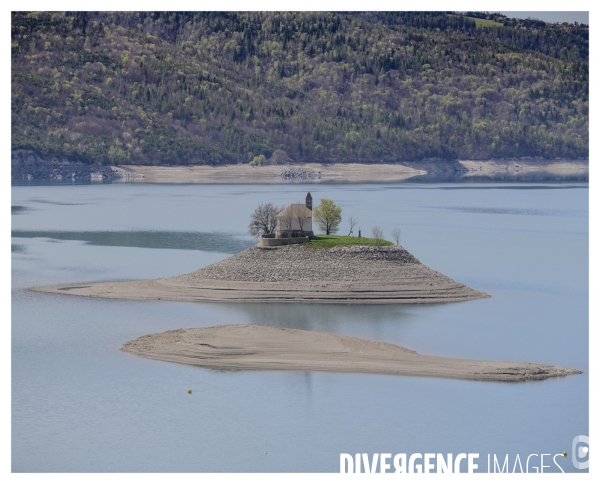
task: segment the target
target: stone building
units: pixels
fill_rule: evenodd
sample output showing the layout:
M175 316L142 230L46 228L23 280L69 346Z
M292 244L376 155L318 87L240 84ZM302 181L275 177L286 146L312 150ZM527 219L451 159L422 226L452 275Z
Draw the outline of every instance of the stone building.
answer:
M304 204L290 204L277 215L277 219L276 238L284 238L307 237L312 238L314 234L312 227L312 196L308 191Z

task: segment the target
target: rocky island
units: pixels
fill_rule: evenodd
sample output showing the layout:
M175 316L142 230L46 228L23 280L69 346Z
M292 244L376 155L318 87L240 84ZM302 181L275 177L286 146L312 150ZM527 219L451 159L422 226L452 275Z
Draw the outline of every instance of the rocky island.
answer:
M470 288L422 264L406 250L399 246L374 247L357 245L326 248L311 248L309 243L273 248L255 246L228 258L190 273L167 278L137 281L65 285L36 288L37 291L86 296L122 299L215 302L291 302L377 304L433 303L457 302L489 297L484 293Z
M285 302L377 304L384 303L433 303L456 302L489 297L425 266L399 244L400 231L395 229L396 245L383 239L383 231L378 227L373 228L373 238L356 237L331 235L339 229L342 209L328 199L321 199L321 203L313 209L313 196L308 191L304 203L291 204L284 208L261 204L252 214L249 229L250 233L259 237L259 242L254 246L226 259L187 274L158 279L126 282L110 282L36 288L38 291L97 297L140 300L162 300L216 302ZM313 218L326 235L316 236L313 230ZM351 229L357 223L355 219L351 218Z

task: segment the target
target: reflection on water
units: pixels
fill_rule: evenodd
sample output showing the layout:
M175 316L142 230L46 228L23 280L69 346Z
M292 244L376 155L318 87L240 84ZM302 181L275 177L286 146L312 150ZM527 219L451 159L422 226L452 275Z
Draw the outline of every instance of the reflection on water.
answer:
M345 304L320 305L310 304L275 304L238 304L233 307L234 311L244 314L244 318L255 324L263 324L295 329L312 330L335 333L339 332L344 333L352 321L359 320L368 321L372 329L388 321L395 320L399 324L405 319L410 318L411 310L409 306L395 305L385 305L377 306Z
M25 253L25 246L20 244L11 244L11 253Z
M11 215L14 215L22 213L30 209L27 208L27 207L19 205L11 205Z
M587 184L556 184L548 183L531 185L529 184L514 184L508 185L479 183L475 184L462 183L458 184L440 184L436 183L426 184L417 184L399 183L394 185L384 184L379 185L373 184L353 186L351 191L368 191L379 192L383 190L388 191L418 190L435 191L439 190L448 191L494 191L499 190L503 191L512 190L520 191L545 190L571 190L575 189L588 190Z
M212 251L234 254L246 249L255 244L254 240L234 234L211 232L204 233L200 232L143 231L130 232L90 231L80 232L58 231L33 231L15 230L11 232L11 237L22 238L46 238L58 240L84 241L91 245L148 248L165 249L174 249Z
M589 182L589 174L586 172L581 174L567 175L552 174L545 172L529 172L527 173L521 173L509 174L505 173L488 176L465 176L459 181L466 182L480 183L483 182L505 182L530 183L557 182L561 183L572 182Z
M69 206L74 206L87 205L88 203L81 201L73 202L73 203L61 201L62 200L49 200L38 198L33 198L32 197L31 202L37 203L54 205Z
M96 180L71 178L65 178L61 179L11 179L11 186L29 186L33 187L38 186L67 186L90 185L104 185L113 183L111 179Z
M501 191L510 190L524 190L528 191L535 190L567 190L580 189L587 190L588 188L586 184L572 185L544 183L546 184L539 184L533 185L525 184L521 185L517 184L504 186L496 184L492 185L480 184L468 185L470 184L462 184L447 186L442 186L438 189L445 190L503 190Z
M498 208L478 207L435 207L442 210L448 210L467 213L496 214L499 215L520 215L543 216L559 216L563 217L572 216L586 216L575 210L547 209L517 208L504 208L496 207Z
M557 183L580 182L589 182L589 175L587 172L579 174L566 175L554 174L541 171L539 172L521 172L511 173L503 172L486 175L475 175L468 173L442 173L430 172L424 175L418 175L405 180L405 182L424 183L490 183Z

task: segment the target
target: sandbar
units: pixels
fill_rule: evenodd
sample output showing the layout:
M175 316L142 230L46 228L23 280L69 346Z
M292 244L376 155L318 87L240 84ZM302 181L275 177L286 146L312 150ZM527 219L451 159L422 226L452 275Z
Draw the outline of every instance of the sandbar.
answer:
M283 370L381 374L504 382L520 382L560 377L583 373L579 370L543 364L451 358L422 355L403 347L383 342L343 335L259 325L224 325L202 328L180 329L142 336L125 344L120 350L140 357L176 363L223 370Z

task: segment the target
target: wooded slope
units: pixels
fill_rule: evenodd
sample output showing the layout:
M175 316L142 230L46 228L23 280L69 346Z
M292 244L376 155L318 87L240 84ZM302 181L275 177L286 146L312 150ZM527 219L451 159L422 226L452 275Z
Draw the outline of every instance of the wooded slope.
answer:
M293 161L350 162L402 161L428 159L482 159L530 156L578 158L588 156L588 27L512 20L499 16L488 16L492 23L457 14L424 12L382 13L35 13L12 12L12 148L33 149L44 157L116 164L199 164L247 163L262 154L268 161L275 150L283 150Z

